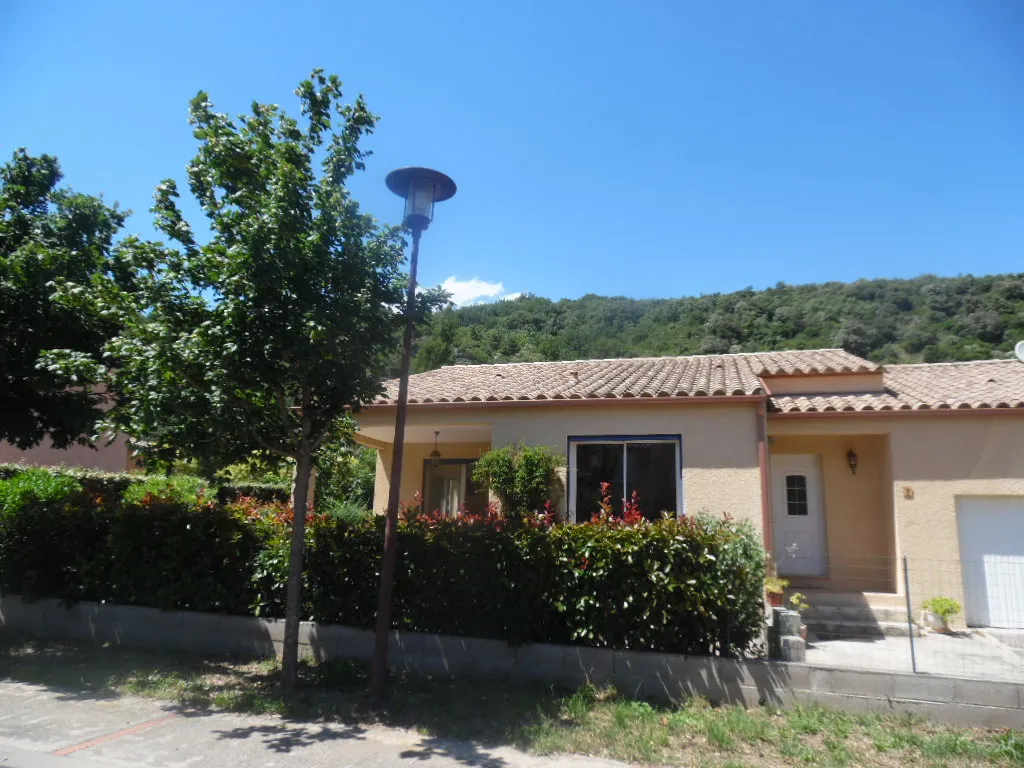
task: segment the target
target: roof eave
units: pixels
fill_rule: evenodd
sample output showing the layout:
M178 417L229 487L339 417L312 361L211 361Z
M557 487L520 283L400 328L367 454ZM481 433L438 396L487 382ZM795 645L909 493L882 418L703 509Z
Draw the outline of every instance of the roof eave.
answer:
M422 410L479 409L536 407L540 408L557 407L626 405L665 405L736 404L765 402L769 396L765 394L746 395L702 395L659 397L625 397L603 398L507 400L442 402L411 402L407 405L411 409ZM366 404L362 407L361 412L373 411L377 412L397 408L394 402Z
M887 417L972 416L1007 415L1024 416L1024 406L1007 408L943 408L901 409L806 411L778 411L769 410L767 416L771 419L808 419L860 417L864 418Z

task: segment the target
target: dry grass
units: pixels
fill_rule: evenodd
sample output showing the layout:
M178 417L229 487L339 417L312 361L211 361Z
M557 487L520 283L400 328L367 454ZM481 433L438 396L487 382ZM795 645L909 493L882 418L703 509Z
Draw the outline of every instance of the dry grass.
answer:
M885 715L856 715L814 707L783 710L712 707L697 699L675 708L662 708L621 697L612 689L585 688L573 693L522 683L396 676L387 708L374 710L366 702L367 672L362 664L340 663L303 666L298 694L286 702L279 687L277 662L204 658L91 647L18 641L0 648L0 678L94 696L137 695L176 701L184 707L279 715L297 719L322 718L356 724L375 724L412 729L426 735L494 744L512 744L537 753L574 753L605 756L635 763L718 766L771 766L800 764L826 766L935 766L1024 765L1024 732L951 728L914 718Z

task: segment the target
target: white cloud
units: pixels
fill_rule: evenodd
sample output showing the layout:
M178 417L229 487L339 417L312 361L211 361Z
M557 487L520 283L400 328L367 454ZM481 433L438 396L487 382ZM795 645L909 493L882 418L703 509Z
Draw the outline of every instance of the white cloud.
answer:
M488 282L475 277L468 280L461 280L452 275L442 283L441 287L450 294L452 302L458 306L465 306L496 299L503 298L504 287L502 282Z
M514 301L525 294L522 292L515 292L513 293L505 294L499 297L499 300L504 301Z

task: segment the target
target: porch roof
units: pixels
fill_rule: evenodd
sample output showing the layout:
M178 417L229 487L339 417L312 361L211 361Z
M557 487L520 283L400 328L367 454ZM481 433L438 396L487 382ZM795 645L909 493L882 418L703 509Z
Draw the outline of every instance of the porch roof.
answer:
M1012 359L965 362L897 365L884 367L884 392L781 395L771 397L769 401L772 410L783 413L905 411L1011 408L1024 408L1024 363Z
M414 404L513 401L551 401L597 399L710 397L766 395L762 377L804 376L876 373L881 370L878 365L839 349L822 349L772 352L669 357L449 366L409 377L409 402ZM398 381L392 380L385 383L386 392L375 404L393 404L397 396Z

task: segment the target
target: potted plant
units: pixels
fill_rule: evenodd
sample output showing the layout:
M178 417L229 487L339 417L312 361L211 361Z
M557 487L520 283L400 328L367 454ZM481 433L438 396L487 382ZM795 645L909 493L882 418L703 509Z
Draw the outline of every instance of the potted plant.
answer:
M799 592L795 592L790 596L789 601L792 610L802 614L805 611L811 607L806 601L806 595ZM807 624L800 623L800 636L806 643L807 635Z
M784 591L789 585L788 580L779 577L776 564L771 554L765 554L765 578L764 587L769 606L774 608L784 606Z
M774 576L768 576L765 580L765 591L768 597L769 605L773 607L784 607L784 591L789 585L788 580Z
M921 623L928 628L938 632L949 633L949 620L962 610L961 604L951 598L939 596L925 601L922 605L922 616Z

